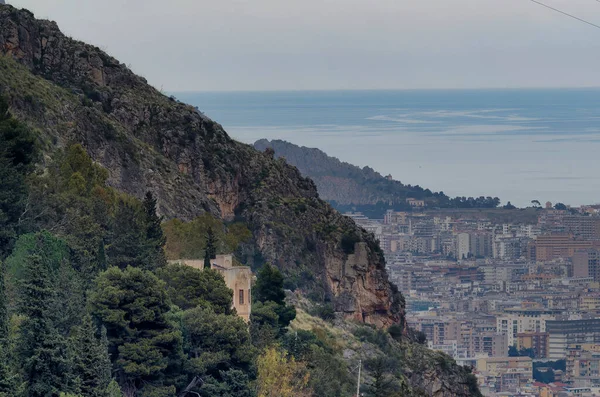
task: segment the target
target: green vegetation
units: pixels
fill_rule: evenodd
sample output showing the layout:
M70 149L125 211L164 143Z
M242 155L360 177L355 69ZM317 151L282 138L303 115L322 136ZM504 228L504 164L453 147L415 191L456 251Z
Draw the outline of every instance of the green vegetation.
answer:
M496 197L462 197L450 198L442 192L435 192L417 185L406 185L401 182L383 176L369 167L360 168L327 155L319 149L300 147L288 142L277 140L270 141L264 140L259 140L254 145L258 150L265 151L271 156L275 155L289 160L291 165L296 166L304 176L312 178L315 182L322 198L330 202L330 204L341 212L358 211L371 218L382 218L387 210L404 211L411 211L415 209L406 200L410 198L424 201L427 208L484 209L497 208L500 204L500 199ZM341 181L343 188L337 189L336 181ZM339 196L341 191L350 196Z
M181 264L171 264L163 268L159 269L156 273L165 283L170 301L181 309L185 310L197 307L209 307L218 314L231 314L231 306L233 291L226 287L223 277L216 271L209 269L203 271Z
M222 251L232 249L252 236L242 223L226 225L208 215L189 223L173 221L164 225L156 214L156 200L148 193L143 203L106 186L107 173L91 161L81 146L76 145L59 152L43 174L24 173L23 181L29 188L31 214L25 214L22 228L17 228L0 275L0 396L84 396L115 397L123 394L144 397L174 396L185 390L218 396L248 396L267 395L280 386L296 395L341 395L347 391L348 373L338 351L321 342L317 333L302 331L299 338L288 329L296 314L295 307L286 303L282 274L273 266L265 265L257 275L252 318L249 326L232 311L232 294L220 274L210 269L199 270L179 264L167 264L162 246L169 240L177 247L191 247L191 241L213 234L198 252L211 251L211 245ZM178 232L185 237L181 242L174 239Z
M166 244L164 248L168 259L202 259L206 257L207 248L209 248L209 255L213 257L218 254L229 253L235 252L241 244L252 240L252 234L246 225L242 223L234 223L226 225L220 220L209 214L205 214L189 222L185 222L175 219L168 221L163 224L163 228L166 239Z
M536 362L533 363L533 376L534 380L545 384L551 383L555 381L554 370L566 371L566 360L556 360L558 361Z
M26 125L16 120L5 105L0 106L0 379L0 397L51 396L153 397L203 395L230 397L288 395L325 396L351 395L354 384L354 363L344 357L347 339L355 350L371 338L400 356L402 348L380 331L358 342L352 333L338 330L348 323L336 322L323 266L323 255L336 254L343 244L350 255L355 241L367 242L371 266L384 266L374 240L318 199L312 183L282 161L273 161L230 139L216 123L204 119L194 109L163 96L98 49L66 38L52 24L43 23L45 35L56 50L39 59L29 47L36 40L19 42L13 53L22 53L21 64L9 56L0 56L0 90ZM201 271L168 264L167 259L199 259L230 252L258 269L268 255L284 273L268 265L259 273L250 325L236 316L231 304L232 293L220 275L207 269ZM313 311L326 321L298 312L285 296L284 287L301 288L324 304ZM190 222L171 220L165 223L157 213L157 199L149 192L141 201L123 192L143 192L147 185L157 190L163 213L188 217L205 213ZM212 217L230 187L239 194L231 223ZM35 33L41 26L28 12L11 9L9 22ZM98 69L109 68L110 85L98 84ZM401 370L383 374L401 385L404 379ZM109 170L102 168L77 142L82 142ZM411 361L432 363L431 356L413 356ZM366 367L364 385L370 385L373 370ZM302 322L319 324L302 330L298 325ZM192 158L192 164L176 163L183 157ZM379 279L381 287L389 288L386 278ZM226 188L214 195L206 192ZM180 156L182 147L190 156Z
M35 160L37 153L34 136L30 131L14 119L10 113L6 102L0 97L0 258L4 257L11 248L19 231L21 218L27 206L28 190L25 181L26 175L31 169L32 164Z

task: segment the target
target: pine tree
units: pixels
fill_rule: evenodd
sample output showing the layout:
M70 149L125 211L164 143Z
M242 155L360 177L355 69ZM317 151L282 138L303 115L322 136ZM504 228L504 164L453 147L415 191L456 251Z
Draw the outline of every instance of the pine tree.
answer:
M91 316L89 314L84 317L82 324L75 330L73 339L74 359L74 370L80 381L81 392L84 396L95 397L106 397L108 392L108 388L111 381L111 364L108 353L108 341L106 337L106 331L104 328L100 338L96 337L97 329L93 323Z
M66 341L58 332L52 321L50 313L56 293L52 286L50 271L37 254L27 257L21 283L20 312L26 316L21 328L21 337L19 351L25 380L27 384L26 393L29 397L45 397L51 395L57 395L61 392L70 392L75 393L79 392L77 381L72 371L73 367L68 352L68 347Z
M211 259L216 259L216 250L217 240L212 228L213 227L209 227L207 231L206 240L206 244L204 260L204 268L211 268Z
M163 218L157 215L157 201L153 196L151 192L147 192L143 202L143 209L145 218L146 230L146 236L148 248L148 261L152 264L150 268L155 269L166 265L166 260L163 248L166 242L166 238L164 235L161 224L162 224Z
M265 302L270 301L280 305L284 304L285 296L285 292L283 286L283 276L279 270L273 266L267 263L258 272L256 285L253 290L253 295L256 300L260 302Z
M95 288L90 297L92 314L106 326L110 352L120 385L142 395L170 396L175 394L175 386L180 380L182 372L179 366L182 359L182 335L168 319L170 308L164 284L153 273L138 268L128 267L123 271L113 266L97 278Z

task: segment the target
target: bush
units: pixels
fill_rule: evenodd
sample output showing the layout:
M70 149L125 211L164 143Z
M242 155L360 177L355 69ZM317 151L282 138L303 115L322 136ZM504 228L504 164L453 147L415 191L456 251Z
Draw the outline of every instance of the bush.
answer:
M311 312L311 315L316 316L326 321L330 321L334 319L335 317L335 311L333 305L334 304L329 303L327 304L319 305L315 306Z
M356 231L350 231L345 233L342 237L341 244L342 250L347 254L353 254L355 250L355 244L361 241L359 236L354 232Z

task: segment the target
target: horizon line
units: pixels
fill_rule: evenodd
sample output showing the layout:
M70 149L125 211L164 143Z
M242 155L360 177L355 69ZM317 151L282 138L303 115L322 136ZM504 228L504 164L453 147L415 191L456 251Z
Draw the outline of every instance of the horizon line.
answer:
M228 90L163 90L167 93L181 93L185 94L198 93L255 93L308 92L378 92L417 91L511 91L534 90L600 90L600 86L570 86L540 87L537 86L533 87L491 87L469 88L352 88L316 89L246 89L236 90L237 89Z

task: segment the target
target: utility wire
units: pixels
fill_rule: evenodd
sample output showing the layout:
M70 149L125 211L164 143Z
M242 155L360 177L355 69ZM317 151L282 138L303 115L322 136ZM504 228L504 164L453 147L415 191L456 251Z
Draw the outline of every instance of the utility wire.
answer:
M600 25L595 24L568 13L565 12L555 8L536 0L530 0L530 1L559 13L589 25L594 27L600 29ZM600 2L600 0L595 0L599 2Z

